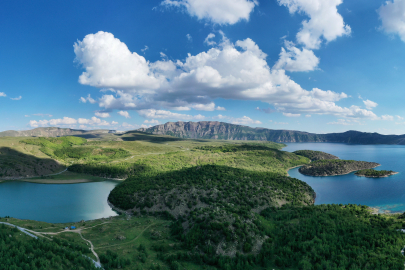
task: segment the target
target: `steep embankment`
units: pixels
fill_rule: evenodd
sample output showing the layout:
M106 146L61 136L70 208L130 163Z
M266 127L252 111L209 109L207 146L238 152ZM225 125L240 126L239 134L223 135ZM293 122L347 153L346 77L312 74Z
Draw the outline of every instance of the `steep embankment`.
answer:
M349 160L318 160L306 165L300 167L299 172L305 175L314 176L325 176L342 175L347 174L351 172L366 169L370 169L379 166L380 164L374 162L370 162Z
M169 135L181 138L206 139L241 140L256 140L280 142L327 142L344 143L367 144L405 144L405 135L384 135L376 133L369 133L354 131L349 131L341 133L317 134L299 131L285 130L275 130L263 128L253 128L246 126L237 125L226 123L213 121L191 122L180 122L169 122L165 124L159 125L149 128L142 128L138 131L154 134Z

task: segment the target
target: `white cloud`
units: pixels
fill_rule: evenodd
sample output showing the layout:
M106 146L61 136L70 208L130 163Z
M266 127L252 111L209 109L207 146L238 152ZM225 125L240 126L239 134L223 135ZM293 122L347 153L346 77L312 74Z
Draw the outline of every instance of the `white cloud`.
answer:
M158 88L160 84L159 79L151 72L149 64L144 57L135 53L131 53L126 45L109 33L101 31L95 34L89 34L83 40L74 44L74 51L76 55L76 61L82 65L87 70L80 75L79 80L81 84L104 88L116 88L138 90L146 90Z
M216 45L216 42L212 40L215 36L215 34L211 33L205 38L204 43L207 44L209 46L211 46Z
M4 92L0 92L0 97L6 97L7 96Z
M150 119L152 120L145 120L144 123L145 123L148 124L146 123L150 124L154 124L158 125L159 123L159 121L154 119Z
M337 6L341 4L343 0L278 0L278 4L286 6L291 14L298 12L308 15L307 16L311 19L302 21L302 27L296 37L298 42L304 45L309 49L318 49L322 42L322 38L329 42L334 40L338 37L345 35L349 35L351 32L350 26L345 24L342 17L337 10Z
M113 121L112 120L111 125L117 125L119 123L115 121Z
M313 51L304 48L301 50L294 46L294 43L285 40L285 45L286 49L282 48L279 56L280 56L279 60L276 63L273 68L278 69L282 69L293 72L306 71L312 71L316 69L319 63L319 58L316 57Z
M382 115L381 118L381 120L388 121L393 121L394 120L394 116L388 115Z
M29 115L25 115L25 117L32 117Z
M15 101L23 99L22 98L22 96L21 96L14 98L10 98L11 100L15 100Z
M189 34L187 34L186 37L189 42L193 42L191 41L193 40L191 35Z
M269 103L281 112L295 114L329 114L344 117L378 119L373 112L355 106L347 107L340 107L335 102L348 97L345 93L337 93L329 90L325 91L317 88L307 91L285 74L285 70L279 69L271 69L266 62L266 55L252 39L239 40L233 44L223 35L221 43L205 52L194 55L189 54L183 62L178 60L174 62L167 59L151 63L147 61L143 57L129 51L125 44L114 38L112 34L100 32L93 35L87 35L84 40L75 44L75 52L78 60L86 70L79 79L82 83L113 91L115 94L105 94L97 101L100 107L106 110L137 110L144 114L150 110L156 112L165 112L156 108L164 108L168 110L188 110L195 106L211 110L214 99L257 100ZM195 119L190 115L178 114L178 120L185 119ZM170 117L164 113L155 118ZM176 119L176 115L171 112L170 119Z
M309 115L306 115L304 116L308 118L312 116L308 114Z
M396 118L399 120L403 120L404 118L398 115L396 115Z
M131 118L128 112L126 111L120 111L116 113L118 113L118 114L126 118Z
M364 125L364 123L357 119L336 119L338 120L334 122L330 122L326 124L333 125L346 125L344 126L353 125Z
M92 104L96 103L96 100L93 99L89 93L88 96L86 98L82 97L78 100L81 101L79 102L86 103L87 101Z
M219 110L225 110L225 108L219 106L215 107L215 103L211 102L212 103L204 104L194 104L190 105L190 107L196 110L210 111Z
M367 109L371 110L379 105L377 103L367 99L368 100L363 100L363 102L365 105Z
M187 120L200 120L205 119L205 116L199 114L194 116L190 115L175 113L169 111L163 110L148 109L146 110L142 110L138 111L139 115L140 115L146 118L168 119Z
M67 117L63 117L62 119L40 120L38 121L34 120L30 120L29 122L29 126L33 127L46 126L51 126L70 125L74 125L78 122L76 119Z
M302 114L297 114L287 113L283 113L284 116L289 117L300 117L301 115Z
M92 117L91 119L80 118L78 119L78 123L83 125L100 126L109 126L112 124L104 120L102 120L96 117Z
M161 2L161 6L179 8L186 11L190 16L196 16L200 20L204 19L212 22L218 24L234 24L241 20L249 20L250 14L258 3L256 0L187 0L165 0Z
M386 33L396 34L405 42L405 0L394 0L392 1L387 1L378 9L378 13L383 25L381 27Z
M145 45L144 49L141 49L141 50L145 55L145 53L149 48L149 47Z
M263 123L257 120L254 120L249 117L245 116L244 116L240 118L236 118L231 121L232 124L245 125L254 124L258 125L256 124L261 124Z
M106 112L95 112L95 116L102 118L105 118L110 117L110 114Z
M78 127L83 129L83 126L87 127L88 126L109 126L114 125L119 123L112 121L114 122L110 123L104 120L102 120L96 117L92 117L91 119L81 118L76 119L68 117L62 117L64 118L45 120L30 120L28 125L32 127L37 127L42 126L40 127L49 126L68 126L74 128L77 124L81 125Z

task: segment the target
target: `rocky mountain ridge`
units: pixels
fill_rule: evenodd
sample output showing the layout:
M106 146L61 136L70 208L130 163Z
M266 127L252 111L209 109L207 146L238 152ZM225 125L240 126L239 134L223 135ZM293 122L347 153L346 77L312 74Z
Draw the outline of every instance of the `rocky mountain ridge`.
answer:
M355 131L349 131L341 133L318 134L291 130L276 130L264 128L254 128L246 126L214 121L188 122L170 122L148 128L142 128L137 130L148 133L163 135L169 135L181 138L202 139L242 140L249 140L272 141L281 143L296 142L329 142L342 143L365 144L392 144L405 145L405 135L384 135L377 133L370 133Z

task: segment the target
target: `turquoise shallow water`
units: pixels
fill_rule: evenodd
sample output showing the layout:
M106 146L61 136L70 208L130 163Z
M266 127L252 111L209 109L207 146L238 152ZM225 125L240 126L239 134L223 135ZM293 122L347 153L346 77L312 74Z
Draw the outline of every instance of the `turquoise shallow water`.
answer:
M340 203L345 204L349 203L366 205L380 208L380 211L389 210L393 212L405 212L405 146L391 145L357 145L333 143L289 143L283 150L291 152L305 149L323 151L337 156L342 159L346 159L376 162L382 164L375 169L379 169L392 170L400 173L399 174L384 178L371 178L359 177L351 173L347 175L323 177L316 177L306 176L299 173L297 168L291 169L288 174L309 184L315 191L317 195L315 204L321 204Z
M9 216L22 219L28 219L55 223L76 222L82 220L87 220L118 215L116 214L107 203L107 199L110 192L118 183L117 181L111 181L95 182L75 184L40 184L16 181L0 182L0 217Z

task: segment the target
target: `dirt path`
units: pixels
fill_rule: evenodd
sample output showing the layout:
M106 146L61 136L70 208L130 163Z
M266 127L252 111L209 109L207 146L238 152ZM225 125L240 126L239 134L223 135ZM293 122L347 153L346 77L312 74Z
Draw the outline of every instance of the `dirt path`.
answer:
M155 225L155 223L152 223L143 230L141 232L138 236L131 240L127 242L120 244L111 245L103 247L98 247L94 249L97 249L109 248L111 247L125 245L135 241L136 240L150 227L153 225Z
M81 231L79 232L78 233L83 240L89 243L91 247L90 248L90 249L95 257L96 257L97 261L97 263L101 265L101 264L98 254L94 251L94 247L91 241L84 238L81 232Z

